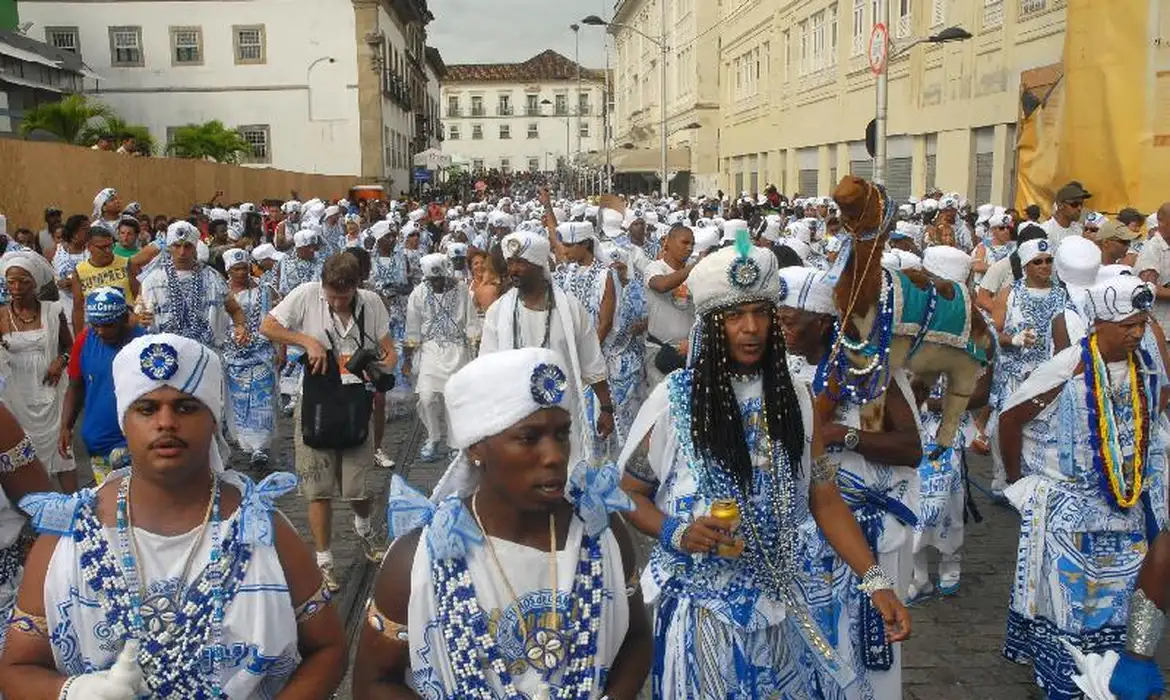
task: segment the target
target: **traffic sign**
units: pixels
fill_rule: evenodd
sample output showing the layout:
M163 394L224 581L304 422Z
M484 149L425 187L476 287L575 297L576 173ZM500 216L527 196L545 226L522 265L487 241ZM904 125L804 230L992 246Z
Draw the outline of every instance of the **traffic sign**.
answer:
M413 172L413 180L417 183L429 183L432 179L432 172L424 167L416 167Z
M888 28L883 23L876 23L872 30L868 49L869 62L871 69L875 75L880 74L885 67L888 56L889 42L889 37Z
M876 157L876 134L877 122L875 118L868 123L866 130L865 141L866 149L871 158Z

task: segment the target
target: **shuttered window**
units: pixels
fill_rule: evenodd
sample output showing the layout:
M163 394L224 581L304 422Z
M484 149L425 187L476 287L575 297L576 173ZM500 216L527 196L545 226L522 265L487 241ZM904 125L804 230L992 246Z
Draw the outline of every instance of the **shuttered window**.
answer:
M890 196L897 201L904 201L911 196L912 168L912 158L892 158L887 161L886 185Z

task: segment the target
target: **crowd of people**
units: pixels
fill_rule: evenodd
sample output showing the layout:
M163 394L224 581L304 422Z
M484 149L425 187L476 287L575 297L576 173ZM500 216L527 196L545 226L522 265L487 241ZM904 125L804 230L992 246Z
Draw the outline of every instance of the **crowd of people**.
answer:
M101 190L89 215L45 210L45 230L0 231L0 612L8 617L0 675L3 698L330 698L348 667L345 634L331 597L339 591L333 555L333 500L347 501L362 554L380 568L366 612L351 674L354 698L902 698L902 643L912 632L910 608L960 592L965 527L977 513L968 486L967 453L988 454L994 466L990 494L1020 514L1021 530L1003 648L1005 658L1031 667L1049 699L1146 698L1163 692L1162 675L1153 659L1170 602L1170 535L1167 529L1168 366L1164 325L1170 319L1170 203L1151 215L1091 212L1092 193L1073 181L1059 191L1043 221L1039 207L975 206L954 192L901 202L855 178L882 222L866 229L848 216L840 195L785 198L774 187L757 196L553 198L546 188L515 198L481 191L470 202L312 200L197 206L185 218L151 217L112 189ZM977 377L916 377L906 369L890 369L890 338L910 323L914 354L944 323L952 336L972 340L985 327L991 337L956 438L940 447L949 383ZM376 469L394 469L382 446L388 420L417 413L425 435L417 460L449 464L429 493L395 474L387 494L373 491ZM861 335L854 314L862 242L878 242L874 332ZM309 532L299 534L276 508L276 498L296 489L307 504ZM288 465L273 456L277 430L292 430L293 454ZM841 379L847 387L828 416L817 409ZM375 529L372 510L386 499L387 540ZM648 560L640 561L631 528L653 541ZM884 402L876 425L865 404Z

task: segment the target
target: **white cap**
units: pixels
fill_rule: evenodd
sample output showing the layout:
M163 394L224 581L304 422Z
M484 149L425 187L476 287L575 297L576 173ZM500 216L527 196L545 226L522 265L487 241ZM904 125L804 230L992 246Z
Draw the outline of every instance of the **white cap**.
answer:
M944 279L961 284L965 284L970 274L972 262L971 256L959 249L951 246L938 245L929 247L923 252L922 267L928 272Z

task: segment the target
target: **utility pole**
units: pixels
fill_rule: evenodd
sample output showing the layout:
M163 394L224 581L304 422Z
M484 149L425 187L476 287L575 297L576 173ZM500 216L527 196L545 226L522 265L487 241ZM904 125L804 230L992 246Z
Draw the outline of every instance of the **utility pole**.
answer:
M890 24L890 11L889 0L877 0L877 18L885 27L885 56L878 74L876 86L876 110L873 179L875 184L886 185L887 153L888 85L889 62L891 57Z

